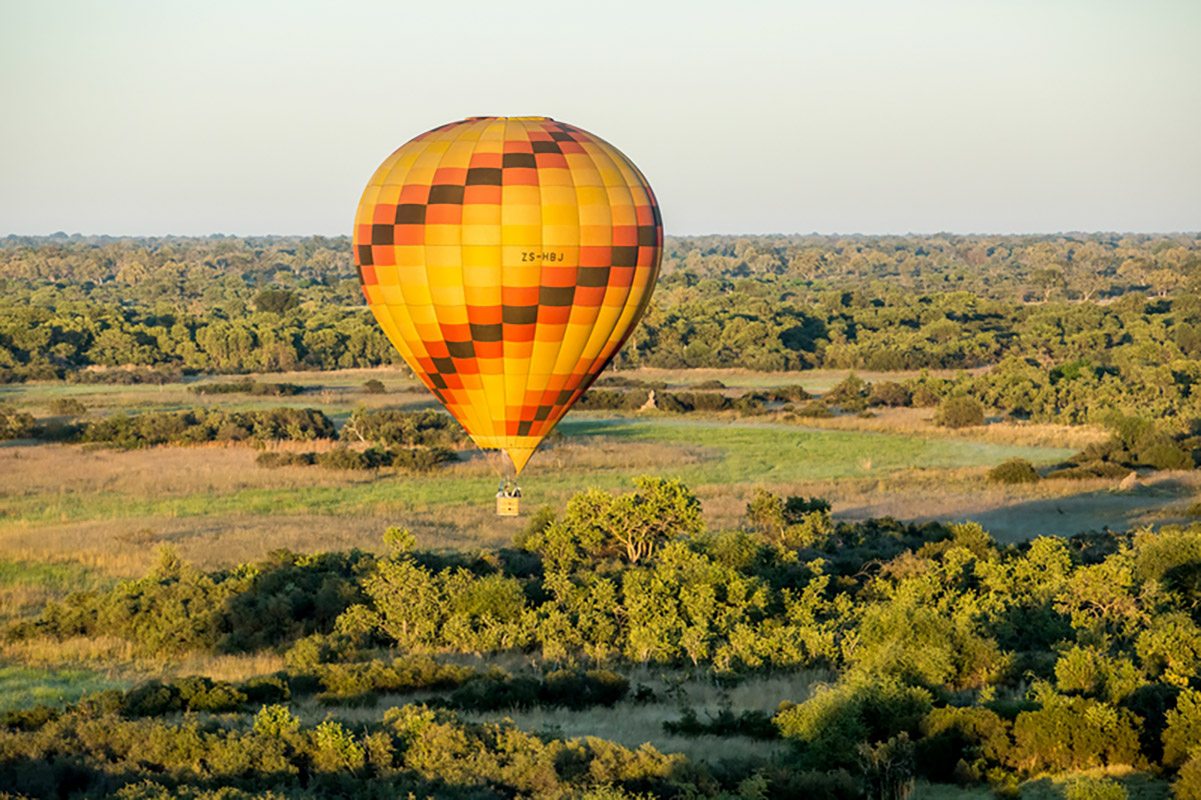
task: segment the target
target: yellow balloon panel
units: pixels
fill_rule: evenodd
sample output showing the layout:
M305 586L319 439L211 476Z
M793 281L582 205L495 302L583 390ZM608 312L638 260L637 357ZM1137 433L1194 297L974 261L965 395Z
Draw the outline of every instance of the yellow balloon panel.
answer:
M365 190L356 215L354 253L367 302L384 331L406 361L480 447L507 450L519 473L539 444L619 350L646 308L658 273L663 239L661 219L652 189L635 166L616 148L579 128L543 117L484 117L449 123L413 139L384 160Z

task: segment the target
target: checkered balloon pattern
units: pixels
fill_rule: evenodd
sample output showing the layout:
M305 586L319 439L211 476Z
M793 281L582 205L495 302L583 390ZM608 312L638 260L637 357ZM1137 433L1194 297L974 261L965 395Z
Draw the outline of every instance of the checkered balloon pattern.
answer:
M652 190L637 168L613 146L579 128L544 117L476 117L445 125L421 135L399 148L375 172L360 201L352 240L366 301L391 342L418 376L482 448L506 450L519 474L539 444L617 353L644 312L657 277L663 244L661 218Z

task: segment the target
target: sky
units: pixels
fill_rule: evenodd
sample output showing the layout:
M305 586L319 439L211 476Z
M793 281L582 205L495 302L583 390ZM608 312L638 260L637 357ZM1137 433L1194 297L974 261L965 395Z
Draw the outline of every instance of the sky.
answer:
M1201 231L1201 3L1196 0L910 0L805 2L606 0L540 2L266 1L0 0L0 234L70 233L123 235L348 234L362 189L378 163L409 138L451 120L478 115L545 115L580 126L616 145L640 167L658 194L668 233L1005 233L1079 231Z

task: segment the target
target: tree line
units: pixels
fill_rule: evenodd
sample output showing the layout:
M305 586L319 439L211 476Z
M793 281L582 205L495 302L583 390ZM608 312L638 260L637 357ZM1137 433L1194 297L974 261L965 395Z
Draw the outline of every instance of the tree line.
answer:
M1085 396L1138 396L1131 404L1166 394L1165 404L1180 405L1192 397L1201 350L1201 241L1195 236L1096 236L696 237L668 239L660 283L644 321L618 358L617 367L742 367L775 370L823 367L878 370L959 369L1001 365L1003 374L991 391L998 397L1038 389L1025 410L1040 415ZM77 378L97 369L128 380L127 366L170 374L362 367L401 363L362 303L346 239L230 237L145 239L7 237L0 246L0 379Z

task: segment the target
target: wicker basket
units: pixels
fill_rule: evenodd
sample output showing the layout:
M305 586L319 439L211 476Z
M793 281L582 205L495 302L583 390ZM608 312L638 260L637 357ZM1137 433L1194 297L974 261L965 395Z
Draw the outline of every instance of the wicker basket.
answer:
M520 498L512 496L498 496L496 499L496 514L499 516L512 517L519 516L519 512Z

